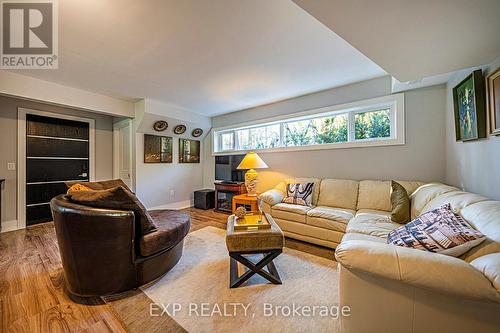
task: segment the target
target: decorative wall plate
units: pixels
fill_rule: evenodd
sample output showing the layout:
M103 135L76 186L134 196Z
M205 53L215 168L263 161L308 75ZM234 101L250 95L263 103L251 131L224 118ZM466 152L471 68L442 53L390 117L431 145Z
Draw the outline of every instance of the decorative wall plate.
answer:
M162 120L154 122L153 127L154 130L160 132L166 130L168 127L168 123L165 121Z
M179 125L175 126L173 131L174 131L175 134L179 135L185 133L186 129L186 126L184 125Z
M192 131L192 136L195 137L199 137L203 134L203 130L201 128L197 128Z

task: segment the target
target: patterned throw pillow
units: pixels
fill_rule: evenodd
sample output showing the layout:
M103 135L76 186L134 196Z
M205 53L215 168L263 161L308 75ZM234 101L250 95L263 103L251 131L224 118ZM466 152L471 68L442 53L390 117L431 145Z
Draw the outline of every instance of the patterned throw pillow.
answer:
M313 187L314 183L292 183L287 185L287 192L286 197L281 201L284 203L300 205L308 206L312 206L312 201Z
M71 193L78 191L88 191L92 189L88 187L79 183L75 183L77 184L73 184L67 191L67 194L70 195L71 195Z
M480 243L485 240L485 236L481 233L473 228L460 216L452 211L449 203L439 208L423 214L414 220L401 227L395 229L390 232L388 236L387 243L396 245L458 257Z

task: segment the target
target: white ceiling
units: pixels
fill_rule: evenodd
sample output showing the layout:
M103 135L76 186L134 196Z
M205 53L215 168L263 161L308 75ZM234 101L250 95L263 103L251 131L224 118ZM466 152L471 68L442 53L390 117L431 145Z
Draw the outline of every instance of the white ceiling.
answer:
M382 69L290 0L215 0L207 1L189 0L149 1L127 0L61 0L59 4L59 70L42 70L22 71L25 75L126 99L151 98L208 116L216 115L385 75Z
M415 80L451 72L466 68L487 64L500 55L500 0L358 0L354 1L338 0L292 0L383 68L401 82Z

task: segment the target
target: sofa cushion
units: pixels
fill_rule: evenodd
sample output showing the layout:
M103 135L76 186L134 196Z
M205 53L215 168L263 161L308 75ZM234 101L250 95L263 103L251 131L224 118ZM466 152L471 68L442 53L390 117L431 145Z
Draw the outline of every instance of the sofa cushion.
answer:
M390 194L391 185L389 181L382 181L364 180L359 182L359 192L357 206L357 210L364 209L371 209L387 211L391 211L391 207Z
M428 204L423 207L421 214L423 214L430 211L441 207L446 204L450 204L452 210L456 213L461 213L461 210L469 205L483 201L487 201L488 199L484 197L477 194L467 192L459 191L452 191L440 195L431 200Z
M485 255L474 260L470 262L470 264L485 275L489 279L496 290L500 293L500 253L490 253L492 254Z
M358 212L354 218L348 223L346 230L347 233L357 233L372 236L378 237L382 238L385 242L389 233L393 230L401 226L400 224L390 221L390 212L385 212L369 211L367 210L363 212Z
M157 228L157 230L142 236L140 240L140 252L142 256L148 256L173 247L183 240L189 231L190 225L190 217L188 214L177 211L165 210L158 210L149 212Z
M487 238L484 242L470 250L461 257L468 262L481 256L492 253L500 252L500 201L482 201L480 202L469 205L461 210L461 215L470 225L484 234Z
M297 222L306 223L306 213L312 208L307 206L290 204L284 203L280 203L271 207L271 215L278 218Z
M287 237L290 233L294 235L293 238L300 239L306 241L308 240L300 236L304 236L315 239L323 240L328 242L332 242L338 244L341 240L344 234L344 232L317 227L303 223L298 223L283 219L275 218L275 221L285 233ZM299 237L296 237L297 234ZM325 246L329 246L329 244Z
M369 235L358 233L347 233L342 237L342 242L349 241L367 241L386 244L386 239L380 237Z
M312 197L313 193L314 183L293 183L287 184L286 190L286 195L281 202L285 203L299 205L308 206L312 206Z
M391 181L391 193L390 195L392 211L391 212L391 220L398 223L402 224L406 223L410 221L410 201L408 193L406 189L402 185L395 181Z
M355 211L358 198L358 190L359 182L351 180L333 179L323 179L320 185L320 189L318 201L318 206L326 206L350 209Z
M409 223L392 231L388 236L387 243L390 244L448 255L456 257L466 252L471 248L481 243L485 239L484 235L470 227L463 218L453 212L449 203L438 208L423 214L416 219Z
M411 219L413 219L420 215L424 207L432 200L438 196L453 191L457 191L459 190L455 187L438 183L429 183L421 186L417 189L410 195L411 207Z
M348 222L353 218L355 214L354 210L321 206L312 209L307 212L306 224L312 225L318 227L345 232Z
M376 218L377 217L382 217L390 220L391 216L391 212L378 210L372 209L361 209L356 212L355 216L372 216Z

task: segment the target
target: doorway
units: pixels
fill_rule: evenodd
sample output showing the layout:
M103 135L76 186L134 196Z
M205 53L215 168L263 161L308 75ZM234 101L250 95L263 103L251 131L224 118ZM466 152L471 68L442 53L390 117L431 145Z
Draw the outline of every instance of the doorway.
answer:
M125 119L114 124L113 129L113 149L114 153L113 164L113 178L120 178L128 187L132 189L134 188L133 183L133 139L136 139L133 135L133 124L131 119Z
M66 181L80 181L84 182L93 180L94 170L93 160L94 120L90 119L19 108L19 153L18 157L19 173L19 188L18 227L22 227L36 224L51 221L50 201L53 197L66 192Z

